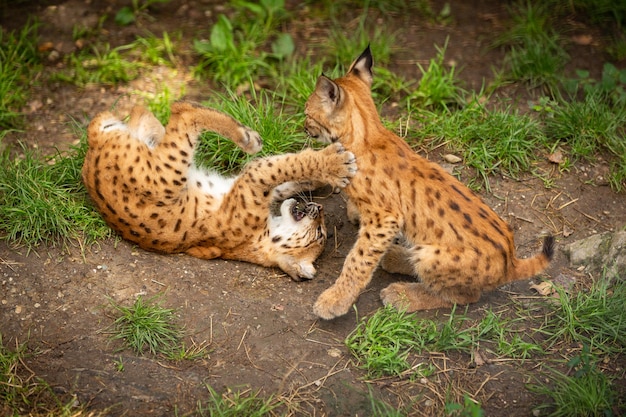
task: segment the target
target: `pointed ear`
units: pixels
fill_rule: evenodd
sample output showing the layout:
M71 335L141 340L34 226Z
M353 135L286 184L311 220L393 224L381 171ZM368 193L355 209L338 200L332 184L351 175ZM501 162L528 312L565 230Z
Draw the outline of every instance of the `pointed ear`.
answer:
M358 77L371 87L373 79L372 68L373 62L373 58L371 52L370 46L369 44L362 53L351 65L348 72Z
M322 74L318 79L316 83L315 92L319 97L324 105L330 110L338 105L341 99L341 90L339 86L333 81L329 78Z

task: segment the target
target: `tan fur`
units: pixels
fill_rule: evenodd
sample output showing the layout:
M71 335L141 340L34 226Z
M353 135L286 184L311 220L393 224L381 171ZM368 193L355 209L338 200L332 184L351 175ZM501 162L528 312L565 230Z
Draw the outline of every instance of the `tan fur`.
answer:
M312 278L315 273L312 263L322 251L327 236L320 205L314 203L302 204L293 199L280 201L297 193L313 182L330 184L335 187L344 187L356 170L353 154L344 151L341 145L319 151L305 150L297 154L288 154L257 159L247 164L239 176L230 178L196 168L192 162L199 133L205 130L214 131L232 140L246 152L253 153L261 150L262 142L259 134L227 115L211 109L181 102L172 104L171 118L165 129L150 111L140 106L133 108L128 122L124 123L108 112L99 113L88 126L88 148L82 171L83 181L92 199L108 224L125 238L145 249L167 253L183 252L203 259L220 258L248 261L265 266L278 266L295 279ZM273 206L280 206L279 213L271 214Z
M382 303L413 311L476 302L483 291L491 290L506 282L528 278L546 269L553 252L553 238L546 238L542 253L530 259L516 259L512 229L477 196L439 166L418 155L400 138L382 125L370 92L372 80L372 57L368 48L351 66L347 74L335 81L321 75L305 107L305 128L310 136L326 142L340 142L356 156L359 171L344 191L349 197L349 216L360 216L360 227L357 240L347 257L340 275L334 284L320 295L314 306L314 311L320 318L329 319L345 314L371 280L374 271L382 260L382 266L392 271L419 277L420 282L394 283L381 291Z

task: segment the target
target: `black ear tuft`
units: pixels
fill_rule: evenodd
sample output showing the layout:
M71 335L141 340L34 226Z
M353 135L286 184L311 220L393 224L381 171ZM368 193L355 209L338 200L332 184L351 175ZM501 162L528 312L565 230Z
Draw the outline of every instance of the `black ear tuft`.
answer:
M373 62L370 45L368 44L366 48L361 54L351 65L348 72L358 77L371 86L373 78L372 70Z

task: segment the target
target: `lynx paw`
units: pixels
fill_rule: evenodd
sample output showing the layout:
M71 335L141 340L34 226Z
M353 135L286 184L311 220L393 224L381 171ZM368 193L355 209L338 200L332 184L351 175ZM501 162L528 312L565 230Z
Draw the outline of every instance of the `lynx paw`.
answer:
M338 142L328 146L322 151L328 159L328 182L331 186L343 188L349 184L350 180L357 172L356 158L353 153L345 151L345 149L342 144Z
M319 296L313 307L314 314L323 319L328 320L344 315L347 313L352 305L356 300L355 298L349 295L339 293L335 287L330 287Z
M249 154L253 154L259 152L262 148L262 139L259 133L247 127L243 126L239 129L241 130L242 140L240 146L245 152Z

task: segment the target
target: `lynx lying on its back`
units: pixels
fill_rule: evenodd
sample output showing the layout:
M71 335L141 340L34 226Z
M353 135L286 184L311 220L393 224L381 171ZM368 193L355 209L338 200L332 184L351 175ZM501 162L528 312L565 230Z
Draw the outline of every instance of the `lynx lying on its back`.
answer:
M483 291L491 290L507 282L529 278L545 269L553 254L553 237L546 237L541 253L530 259L516 259L512 229L478 197L439 166L415 154L406 142L382 126L370 92L372 81L372 57L368 47L352 65L346 75L334 81L322 75L305 106L305 128L310 136L326 142L340 142L357 157L359 171L345 190L349 198L349 214L358 211L360 228L357 241L347 257L340 276L334 284L320 295L314 306L314 312L326 320L345 314L371 280L374 271L381 261L384 269L419 276L419 282L394 283L381 291L382 302L413 311L476 302ZM400 245L392 244L398 235L407 243Z
M322 252L326 237L321 205L313 203L304 204L290 198L281 203L277 213L270 213L284 199L301 191L303 187L297 181L326 183L336 187L345 187L356 170L354 156L339 145L319 151L305 150L297 154L288 154L258 159L247 164L239 176L230 178L196 168L193 163L194 152L199 134L204 130L214 131L232 140L248 153L260 151L262 144L260 136L231 117L212 109L181 102L172 105L171 117L166 128L144 107L133 107L128 123L124 123L108 112L97 114L88 127L88 149L82 171L83 181L92 199L108 224L125 238L145 249L169 253L183 252L204 259L219 257L246 261L266 266L278 266L295 280L314 277L315 271L312 263Z

